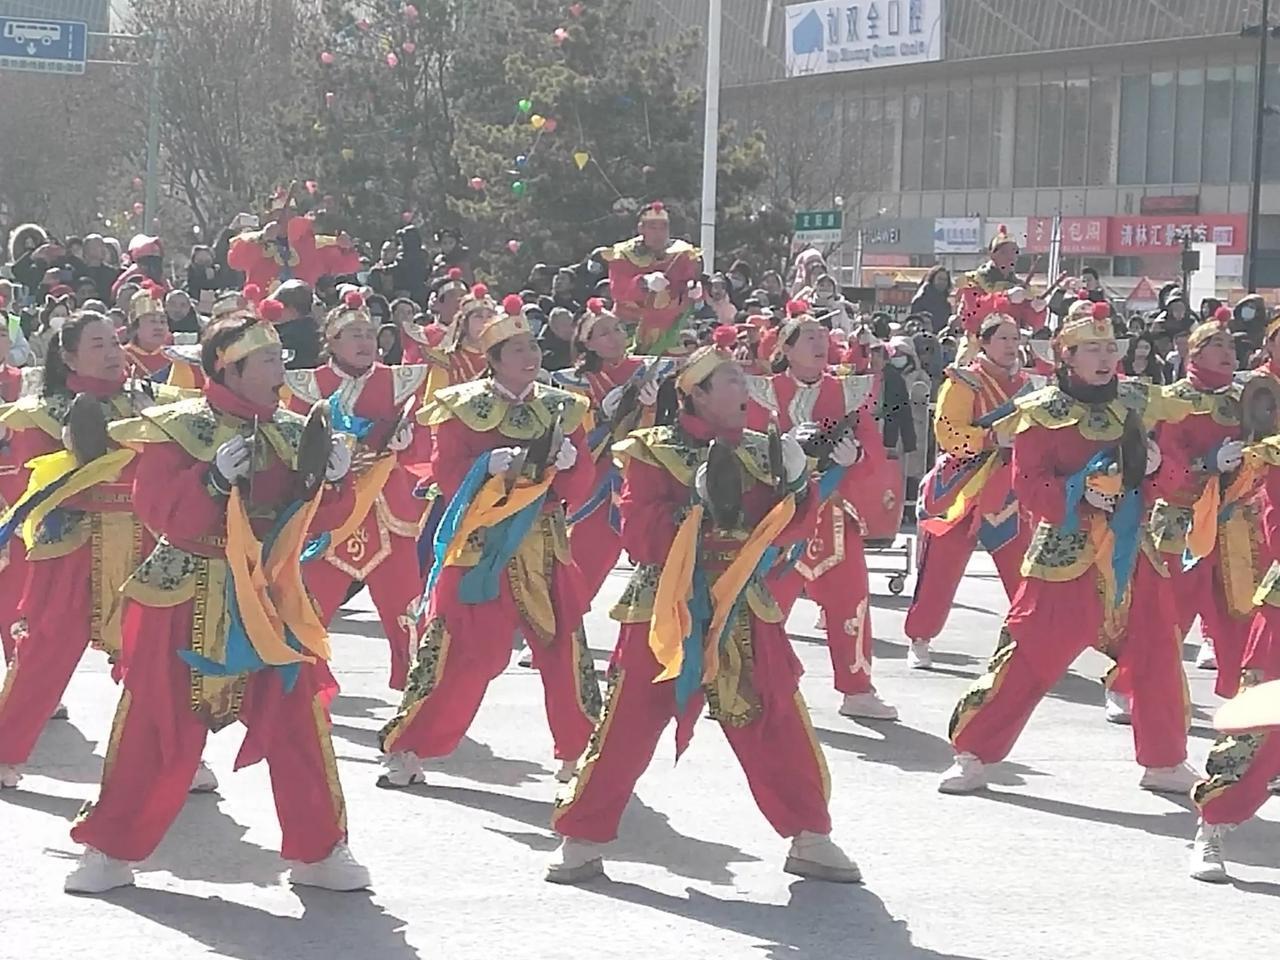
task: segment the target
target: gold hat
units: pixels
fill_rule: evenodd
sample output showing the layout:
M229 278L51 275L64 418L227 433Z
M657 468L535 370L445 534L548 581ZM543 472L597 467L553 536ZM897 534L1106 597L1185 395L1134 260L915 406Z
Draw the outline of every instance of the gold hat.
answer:
M497 312L498 306L489 295L487 286L481 283L477 283L463 296L459 304L457 316L458 321L465 321L471 313L481 310L488 310Z
M1265 328L1264 337L1264 342L1269 342L1272 337L1280 330L1280 309L1276 309Z
M163 292L156 284L148 282L130 299L127 313L128 319L131 323L135 322L141 317L148 314L164 313Z
M794 299L787 302L785 309L787 320L779 327L776 343L780 350L799 329L808 324L823 326L810 314L810 305L806 300Z
M215 366L215 370L220 370L243 359L256 351L268 347L281 345L281 339L274 325L265 321L259 321L247 327L242 335L235 341L218 351Z
M238 290L227 293L215 300L211 309L211 319L216 320L242 313L249 311L249 300Z
M1011 237L1005 224L1000 224L995 234L990 242L988 250L992 254L1001 246L1005 244L1016 244L1016 241Z
M669 221L669 215L663 203L658 200L649 204L642 209L639 218L641 222L650 221L658 221L665 222Z
M688 394L698 384L703 382L723 365L737 363L730 353L715 346L704 346L693 352L687 362L676 378L676 386L681 393Z
M594 327L599 320L607 316L611 317L615 315L605 307L605 301L598 297L591 297L586 301L585 310L578 323L575 340L585 342L590 336Z
M1077 301L1070 308L1054 341L1060 350L1064 351L1089 342L1116 342L1109 304L1103 302Z
M479 348L485 353L510 339L522 334L532 335L532 331L523 313L523 302L518 295L512 294L504 298L501 310L496 317L483 327L479 335Z
M329 311L325 316L324 327L325 336L330 338L335 337L346 327L358 321L363 321L372 325L373 320L366 306L363 295L357 290L353 290L346 293L343 298L343 303Z
M1229 324L1232 318L1232 312L1230 308L1225 306L1219 306L1211 317L1193 327L1188 338L1188 353L1195 353L1213 337L1220 333L1229 332Z

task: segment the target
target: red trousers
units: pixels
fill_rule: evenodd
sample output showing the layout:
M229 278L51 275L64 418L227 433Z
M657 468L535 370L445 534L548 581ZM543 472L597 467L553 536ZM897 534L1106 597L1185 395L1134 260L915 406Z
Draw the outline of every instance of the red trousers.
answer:
M987 764L1006 758L1040 700L1058 682L1081 652L1098 644L1103 625L1103 602L1095 569L1071 581L1051 582L1027 577L1014 595L999 644L986 670L956 705L948 733L956 751L971 753ZM1185 761L1189 716L1185 677L1181 663L1181 638L1172 614L1174 604L1169 580L1159 575L1144 555L1138 557L1132 581L1128 623L1134 626L1120 654L1133 679L1132 723L1137 762L1144 767L1171 767Z
M24 547L20 539L16 536L7 546L7 557L4 551L0 551L0 644L3 648L4 663L8 664L13 660L16 644L14 626L20 621L19 602L23 594L29 568Z
M968 522L960 522L942 534L920 533L920 554L915 591L904 625L905 635L912 640L932 640L941 633L952 607L957 589L963 577L969 560L977 544L976 532ZM1021 565L1031 538L1030 523L1021 523L1016 536L991 554L1007 596L1012 599L1022 579Z
M205 722L191 707L191 671L176 654L190 642L192 603L161 609L130 602L125 612L124 689L110 736L99 799L71 831L72 839L120 860L142 861L153 852L183 807L209 731ZM346 835L345 807L315 665L303 664L291 692L285 693L278 670L266 670L249 676L238 718L249 729L236 764L237 769L262 759L267 761L282 835L281 854L287 860L310 862L322 861Z
M1268 783L1280 774L1280 729L1255 733L1220 735L1210 750L1206 765L1206 778L1193 788L1192 797L1206 823L1235 825L1249 820L1269 798ZM1245 685L1280 679L1280 608L1262 604L1251 619L1244 659Z
M490 682L508 667L517 630L529 638L534 667L541 674L546 714L555 745L556 759L573 760L582 755L599 713L600 694L580 615L573 616L574 603L556 604L556 634L550 643L542 643L522 618L505 573L500 578L499 597L487 603L468 605L456 599L464 568L450 566L439 577L432 600L432 610L425 618L416 658L397 717L382 729L381 740L385 752L410 752L422 758L448 755L456 749L473 721Z
M1185 638L1198 614L1201 620L1203 634L1212 639L1217 665L1215 692L1222 698L1231 698L1238 690L1246 643L1249 635L1251 616L1235 617L1229 612L1222 584L1220 565L1220 547L1216 545L1211 554L1201 560L1191 570L1183 571L1180 557L1165 555L1172 578L1180 635Z
M587 517L577 522L571 527L569 536L572 556L581 573L587 595L593 597L598 593L612 569L616 566L622 551L621 535L609 523L610 506L606 502Z
M762 702L762 714L746 726L720 725L744 772L757 805L771 825L782 837L793 837L803 831L826 834L832 829L828 808L830 784L826 763L811 726L808 710L798 689L799 666L781 624L765 624L752 617L753 682ZM577 776L557 803L552 826L561 835L602 843L615 839L621 817L636 783L650 763L662 732L677 713L674 682L652 683L661 670L647 645L648 624L624 624L610 669L610 695ZM701 712L701 695L685 709Z
M417 544L412 540L388 534L390 553L365 577L365 582L387 638L391 654L390 688L403 691L407 678L411 653L410 622L407 615L410 607L422 592L423 580L417 553ZM308 590L319 604L323 621L329 625L345 598L353 580L350 573L337 567L327 557L321 556L303 566L304 580Z
M87 545L65 556L31 564L28 589L20 608L27 621L27 634L18 644L0 692L0 764L19 765L27 761L47 721L58 704L90 640L92 608L91 548Z
M873 641L869 607L869 582L862 539L846 525L843 560L811 581L794 568L769 580L769 588L785 614L789 614L795 602L802 594L816 602L825 614L828 652L832 663L835 689L844 694L868 693L874 690L871 677Z

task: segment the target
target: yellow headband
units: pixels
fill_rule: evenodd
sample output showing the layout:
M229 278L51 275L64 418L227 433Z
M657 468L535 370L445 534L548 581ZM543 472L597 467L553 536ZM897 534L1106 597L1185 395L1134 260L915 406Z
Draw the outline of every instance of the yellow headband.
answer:
M695 351L676 378L676 386L681 393L688 394L697 385L703 382L722 366L736 363L728 352L713 346L706 346Z
M129 302L128 315L130 322L136 321L142 316L149 314L164 313L163 301L155 297L149 288L143 288L133 295Z
M1089 342L1114 342L1116 337L1109 309L1105 304L1097 304L1087 301L1079 301L1071 307L1055 339L1060 350L1065 350L1079 346ZM1106 313L1101 309L1095 314L1095 308L1106 308Z
M1209 342L1212 338L1220 333L1228 332L1228 320L1215 317L1211 319L1198 324L1192 329L1188 337L1188 353L1194 353Z
M1264 342L1269 341L1280 329L1280 310L1277 310L1265 328L1264 338Z
M669 215L666 210L664 205L660 203L654 203L644 209L641 213L639 218L641 222L650 221L665 222L669 221Z
M345 305L341 305L331 310L326 316L324 329L326 337L336 337L344 328L358 321L363 321L372 325L372 318L366 307L353 308Z
M532 330L522 313L510 315L503 313L487 323L482 329L479 335L478 344L481 351L486 353L491 349L512 338L521 334L532 334Z
M280 346L281 342L278 332L272 324L260 321L247 328L241 337L218 352L214 369L221 370L245 358L258 350L273 346Z

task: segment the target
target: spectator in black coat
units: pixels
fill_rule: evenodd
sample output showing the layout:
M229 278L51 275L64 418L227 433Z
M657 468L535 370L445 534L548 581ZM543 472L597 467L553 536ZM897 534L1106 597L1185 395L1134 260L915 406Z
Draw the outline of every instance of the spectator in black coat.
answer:
M950 296L952 291L952 280L949 272L943 265L938 265L928 270L910 304L910 312L924 314L930 319L931 331L935 334L945 329L953 312Z
M188 293L180 289L173 289L165 297L164 305L169 328L172 333L189 333L198 334L202 328L198 314Z
M410 224L397 231L398 251L391 265L394 293L407 295L420 305L426 303L428 266L425 252L422 245L421 233L418 226Z
M874 343L870 351L871 373L880 375L882 386L876 417L880 421L886 449L891 457L913 453L917 447L917 439L908 389L902 373L888 363L887 349L885 343Z
M92 278L96 289L96 298L110 303L112 287L121 270L109 262L110 250L101 235L94 233L85 237L83 244L84 275Z
M545 370L551 372L568 368L572 362L571 350L575 324L574 316L569 310L562 308L554 308L549 313L547 323L540 333L538 340L543 356L542 365Z

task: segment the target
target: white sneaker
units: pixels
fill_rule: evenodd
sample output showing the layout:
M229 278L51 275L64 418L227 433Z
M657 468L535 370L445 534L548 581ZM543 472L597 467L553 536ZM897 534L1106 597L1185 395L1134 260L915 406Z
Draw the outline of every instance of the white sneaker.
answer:
M189 793L202 794L216 792L219 786L216 776L203 760L201 760L189 788Z
M545 878L547 882L570 885L582 883L595 877L603 875L602 850L605 845L570 837L564 837L552 860L548 865Z
M60 702L51 714L50 719L53 720L67 720L69 716L68 708L64 704Z
M1210 883L1226 883L1230 879L1223 862L1222 845L1228 826L1219 824L1208 824L1200 821L1193 843L1189 873L1192 878Z
M571 781L576 773L577 769L577 760L564 760L554 775L555 780L560 783L567 783Z
M906 659L908 669L915 670L930 670L932 666L930 646L930 640L917 639L909 641Z
M1205 639L1202 643L1197 654L1195 661L1195 666L1200 669L1209 670L1213 670L1217 668L1216 655L1211 640Z
M784 865L785 872L804 877L838 883L860 883L862 878L859 868L827 834L818 834L805 831L794 838Z
M1107 722L1120 725L1131 725L1131 704L1129 696L1107 689L1104 694L1105 718Z
M370 886L371 881L368 869L356 861L346 844L339 842L324 860L314 863L292 862L290 873L290 883L297 885L316 887L343 892L362 890Z
M0 789L9 788L16 788L22 780L21 768L17 765L0 764Z
M112 858L92 847L86 846L75 869L69 874L64 883L64 891L73 894L99 894L116 888L134 885L134 875L131 865L124 861Z
M1149 767L1145 769L1139 785L1141 789L1159 793L1188 794L1193 786L1203 777L1184 762L1174 767L1164 768Z
M860 694L846 694L838 712L843 716L851 718L884 720L893 721L898 719L898 713L897 708L883 701L875 690Z
M962 794L974 792L984 789L987 785L987 775L984 763L971 753L959 753L955 756L953 764L944 774L938 785L938 792L950 794Z
M420 758L411 752L404 751L383 755L382 762L386 771L377 778L376 786L386 789L403 789L415 784L425 782L425 777Z
M524 668L532 668L533 662L532 650L526 642L522 647L519 655L517 659L517 665Z
M814 629L818 631L826 631L827 627L826 612L824 609L819 608L819 612L816 620Z

